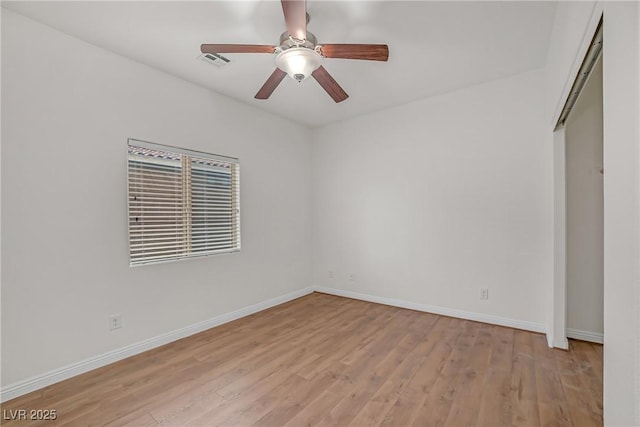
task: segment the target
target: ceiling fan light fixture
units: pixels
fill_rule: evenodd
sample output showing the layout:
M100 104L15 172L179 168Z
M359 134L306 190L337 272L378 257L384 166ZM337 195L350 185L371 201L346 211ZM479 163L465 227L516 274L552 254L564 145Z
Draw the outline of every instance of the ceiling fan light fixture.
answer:
M322 58L315 50L304 47L295 47L282 51L276 58L276 66L288 74L292 78L297 81L300 82L309 77L314 71L320 67L322 60Z

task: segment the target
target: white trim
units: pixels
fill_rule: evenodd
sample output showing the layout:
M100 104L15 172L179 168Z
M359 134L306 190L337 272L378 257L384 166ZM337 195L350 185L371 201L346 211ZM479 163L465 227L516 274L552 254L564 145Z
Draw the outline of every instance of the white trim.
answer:
M252 314L309 294L313 292L313 287L307 287L224 314L163 334L71 364L3 387L0 392L0 401L4 402L22 395L95 369L183 338Z
M636 424L640 426L640 277L638 277L638 265L636 262L636 272L635 276L637 281L636 286L637 301L635 309L637 322L636 333L636 364L635 368L636 372L636 394L635 398L636 404ZM638 49L637 58L636 70L640 72L640 5L636 7L636 32L637 38L636 45ZM636 77L636 113L640 108L640 79ZM636 114L636 142L640 136L640 120ZM636 177L640 179L640 156L636 160ZM638 210L639 196L636 196L636 213ZM640 228L638 224L638 218L636 218L636 231ZM636 248L640 247L640 240L636 242ZM638 182L636 188L640 189L640 182ZM636 151L640 155L640 149Z
M550 347L556 347L568 350L568 342L566 338L567 294L566 271L566 173L566 161L565 156L566 150L565 127L561 126L553 132L553 157L554 211L554 279L552 292L551 317L552 321L551 330L552 339Z
M318 286L314 290L324 293L355 299L425 312L481 322L535 332L542 333L546 333L547 329L545 325L538 323L507 318L486 314L466 311L437 306L429 305L390 298L376 296L333 288Z
M591 332L577 329L567 328L567 337L574 339L602 344L604 343L604 337L603 333Z

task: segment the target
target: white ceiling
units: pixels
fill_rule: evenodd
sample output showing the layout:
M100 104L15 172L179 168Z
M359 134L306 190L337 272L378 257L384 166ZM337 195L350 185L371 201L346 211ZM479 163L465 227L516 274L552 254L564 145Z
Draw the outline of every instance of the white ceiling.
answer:
M386 1L337 1L307 0L307 10L311 17L308 30L315 34L319 43L388 43L390 51L389 62L325 59L323 65L351 97L337 105L312 78L300 84L286 77L269 100L255 100L254 95L273 71L275 57L268 54L225 54L232 62L222 69L198 60L200 43L276 44L285 27L280 1L140 1L2 2L3 6L83 40L299 123L313 127L525 71L544 65L556 6L556 2L524 1L474 2Z

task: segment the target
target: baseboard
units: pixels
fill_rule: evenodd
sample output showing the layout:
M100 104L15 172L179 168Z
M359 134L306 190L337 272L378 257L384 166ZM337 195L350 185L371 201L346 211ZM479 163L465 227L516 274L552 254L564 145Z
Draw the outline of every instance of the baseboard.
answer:
M311 293L315 290L311 286L255 304L173 331L136 343L95 356L9 385L0 389L0 402L5 402L14 398L95 369L189 336L272 307Z
M554 338L552 333L548 331L545 332L546 336L547 342L549 348L553 348L554 347L553 342L554 344Z
M577 329L567 328L566 332L568 338L597 343L602 345L604 342L604 337L602 333L591 332Z
M568 341L566 337L560 339L560 342L556 342L556 341L552 332L548 331L546 332L548 347L551 348L557 348L565 350L569 349Z
M547 333L547 328L543 325L538 323L506 318L502 317L436 306L377 296L338 289L325 287L315 287L315 291L334 295L387 305L419 311L481 322L541 333Z

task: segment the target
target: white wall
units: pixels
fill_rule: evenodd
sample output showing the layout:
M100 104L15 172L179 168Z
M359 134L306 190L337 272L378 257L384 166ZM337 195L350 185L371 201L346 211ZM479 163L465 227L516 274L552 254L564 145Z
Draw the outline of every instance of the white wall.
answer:
M640 242L640 176L640 13L637 2L613 2L598 3L564 2L559 5L550 48L548 67L549 133L553 127L587 47L601 13L604 14L603 68L604 178L604 415L605 425L640 425L640 253L638 249Z
M302 288L310 284L310 137L307 129L95 47L3 9L2 22L2 386L8 385L44 372ZM169 264L128 268L126 200L126 142L129 137L237 157L241 160L242 252ZM108 332L108 315L122 313L124 328Z
M606 2L604 6L604 55L603 59L604 125L604 168L605 172L604 189L604 284L605 288L604 305L604 403L606 425L640 425L640 329L637 324L640 313L640 181L640 15L638 2Z
M579 334L586 333L601 338L604 330L603 319L603 296L604 290L603 279L603 216L603 176L600 172L603 166L603 108L602 85L602 60L599 60L565 124L566 148L566 192L567 286L567 328Z
M314 130L313 161L313 262L314 284L358 293L533 323L546 327L546 306L551 303L547 289L551 287L553 268L552 153L551 136L546 130L543 70L538 70L397 107ZM489 288L489 300L479 300L479 288Z

